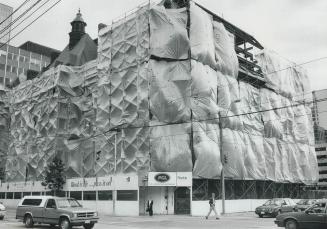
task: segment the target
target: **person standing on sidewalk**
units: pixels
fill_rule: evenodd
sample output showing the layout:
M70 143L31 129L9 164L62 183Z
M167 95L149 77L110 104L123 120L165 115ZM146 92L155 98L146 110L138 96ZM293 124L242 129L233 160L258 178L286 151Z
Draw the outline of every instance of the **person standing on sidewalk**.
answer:
M209 203L210 209L206 217L207 220L212 211L214 211L216 219L217 220L219 219L215 206L215 195L216 194L212 193L212 197L209 199Z
M149 216L153 216L153 200L148 200L147 205L147 207L146 211L149 212Z

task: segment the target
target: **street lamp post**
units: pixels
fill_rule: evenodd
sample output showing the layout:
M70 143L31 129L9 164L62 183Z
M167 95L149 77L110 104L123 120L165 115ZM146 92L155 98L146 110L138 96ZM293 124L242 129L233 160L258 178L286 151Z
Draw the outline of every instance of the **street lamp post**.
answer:
M222 117L220 110L218 113L219 117L219 121L220 147L219 146L220 152L220 157L222 166L221 173L221 186L222 210L222 214L224 214L226 213L225 208L225 186L225 171L224 173L225 167L225 157L223 151L223 135L222 118L225 118L226 118L231 107L233 103L238 103L242 100L238 99L234 101L230 104L230 105L226 112L226 116Z
M112 132L114 132L114 173L116 176L117 162L117 134L122 131L121 130L117 128L116 128L109 130ZM117 194L117 190L113 190L113 214L115 217L116 213L116 202Z

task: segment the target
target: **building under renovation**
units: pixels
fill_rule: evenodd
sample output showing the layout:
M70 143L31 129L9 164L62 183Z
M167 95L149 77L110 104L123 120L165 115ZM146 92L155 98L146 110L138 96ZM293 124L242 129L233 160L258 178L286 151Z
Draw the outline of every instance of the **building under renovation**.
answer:
M207 210L207 200L214 192L217 199L221 199L221 179L223 174L225 178L226 194L226 212L251 210L264 199L275 197L286 197L300 198L303 184L315 184L318 180L318 172L311 113L312 100L308 77L304 69L282 59L275 53L266 49L252 36L192 1L164 1L158 4L147 4L109 25L99 25L97 57L93 60L75 61L93 45L83 32L86 25L79 14L77 21L82 25L81 39L73 45L66 48L52 67L38 78L24 82L12 90L6 92L10 124L9 144L6 157L6 181L1 184L0 190L2 198L13 202L24 194L39 194L47 191L40 184L45 166L55 157L61 157L65 163L67 180L63 195L74 197L108 214L129 215L144 214L147 199L154 199L154 213L204 215Z

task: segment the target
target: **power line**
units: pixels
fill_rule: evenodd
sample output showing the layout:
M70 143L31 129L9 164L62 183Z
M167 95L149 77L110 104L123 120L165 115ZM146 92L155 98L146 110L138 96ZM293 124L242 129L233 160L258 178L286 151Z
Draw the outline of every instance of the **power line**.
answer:
M31 10L39 3L42 1L40 0L39 0L36 2L31 6L27 9L21 14L16 18L8 25L0 31L0 35L1 34L5 31L7 30L21 18ZM8 30L10 31L5 34L4 35L4 36L11 32L12 31ZM3 38L2 36L0 39Z
M26 17L20 22L12 28L11 27L11 31L7 32L3 37L0 37L0 39L1 39L9 33L10 33L20 25L23 23L29 18L35 14L35 12L36 12L46 4L50 1L52 0L48 0L45 2L30 14ZM35 4L31 9L36 6Z
M40 15L27 25L20 31L18 32L5 43L0 46L0 48L9 43L9 41L13 40L16 37L20 34L30 26L36 21L49 11L55 6L63 0L59 0L55 3Z
M22 7L28 2L31 0L25 0L17 9L10 14L7 18L0 22L0 26L2 24L11 17Z

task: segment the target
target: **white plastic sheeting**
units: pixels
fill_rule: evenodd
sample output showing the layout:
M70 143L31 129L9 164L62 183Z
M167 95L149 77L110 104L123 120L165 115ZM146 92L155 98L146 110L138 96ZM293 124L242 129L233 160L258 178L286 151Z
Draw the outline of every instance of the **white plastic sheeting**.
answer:
M266 81L267 86L275 90L279 94L296 101L306 99L310 99L312 95L310 91L310 84L306 70L299 66L296 66L296 64L282 58L276 53L270 50L265 49L256 56L259 65L262 69L265 74L264 75Z
M42 169L55 155L59 155L67 164L67 177L102 176L115 173L137 173L142 170L163 171L193 171L193 177L210 178L220 178L222 166L221 159L226 161L225 168L226 176L235 179L250 179L313 183L318 179L317 164L313 144L313 134L310 119L311 112L309 106L297 105L306 99L309 91L307 74L302 69L293 67L283 72L277 70L290 65L265 51L258 56L269 86L276 91L260 89L238 80L238 62L234 47L234 38L221 23L216 22L202 9L191 2L189 20L185 8L169 10L159 6L146 6L99 31L98 60L78 68L63 66L45 72L41 78L25 82L8 94L12 108L11 119L11 136L7 164L9 180L17 181L35 177L40 180ZM186 26L190 19L189 38ZM122 131L108 131L115 127ZM219 130L219 119L223 128Z
M52 69L44 73L42 77L27 81L20 85L9 93L12 110L11 121L11 140L9 148L7 164L8 171L7 176L7 180L20 181L25 180L26 175L30 179L40 179L45 166L56 155L60 157L66 162L66 170L67 177L86 176L93 174L93 164L88 162L94 161L94 152L93 141L89 140L80 141L79 139L88 137L92 135L94 126L95 112L93 105L93 100L91 91L95 88L97 72L96 67L96 63L94 61L80 67L72 67L60 66L56 69Z
M160 123L156 122L151 122L151 125L158 126L151 128L151 139L150 137L151 144L150 148L151 158L151 170L156 171L186 172L192 170L192 159L190 147L190 124L186 124L164 125L160 126Z
M5 91L0 88L0 168L4 168L5 167L6 157L8 153L9 139L10 116L10 114L8 104L8 99Z
M192 58L206 65L208 65L214 68L216 67L215 54L215 46L213 28L213 17L204 11L199 7L195 5L192 1L190 4L190 38L191 52Z
M177 61L171 62L150 60L150 64L153 75L151 76L150 87L150 110L153 115L153 119L161 122L170 123L170 122L175 123L181 121L190 120L190 114L189 103L191 92L190 61Z
M214 21L213 26L215 50L216 65L216 69L229 76L231 76L237 79L238 75L239 67L238 59L235 50L235 43L234 39L235 39L234 35L230 33L227 31L222 23Z
M187 13L186 8L176 9L166 9L162 6L154 6L150 11L150 30L151 36L150 40L151 54L157 57L177 60L182 59L188 59L190 44L189 40L186 27L187 27Z
M210 177L215 178L220 177L221 173L222 166L220 162L221 160L220 156L219 129L217 125L213 124L198 122L193 122L193 146L195 159L193 171L194 176L206 178Z

